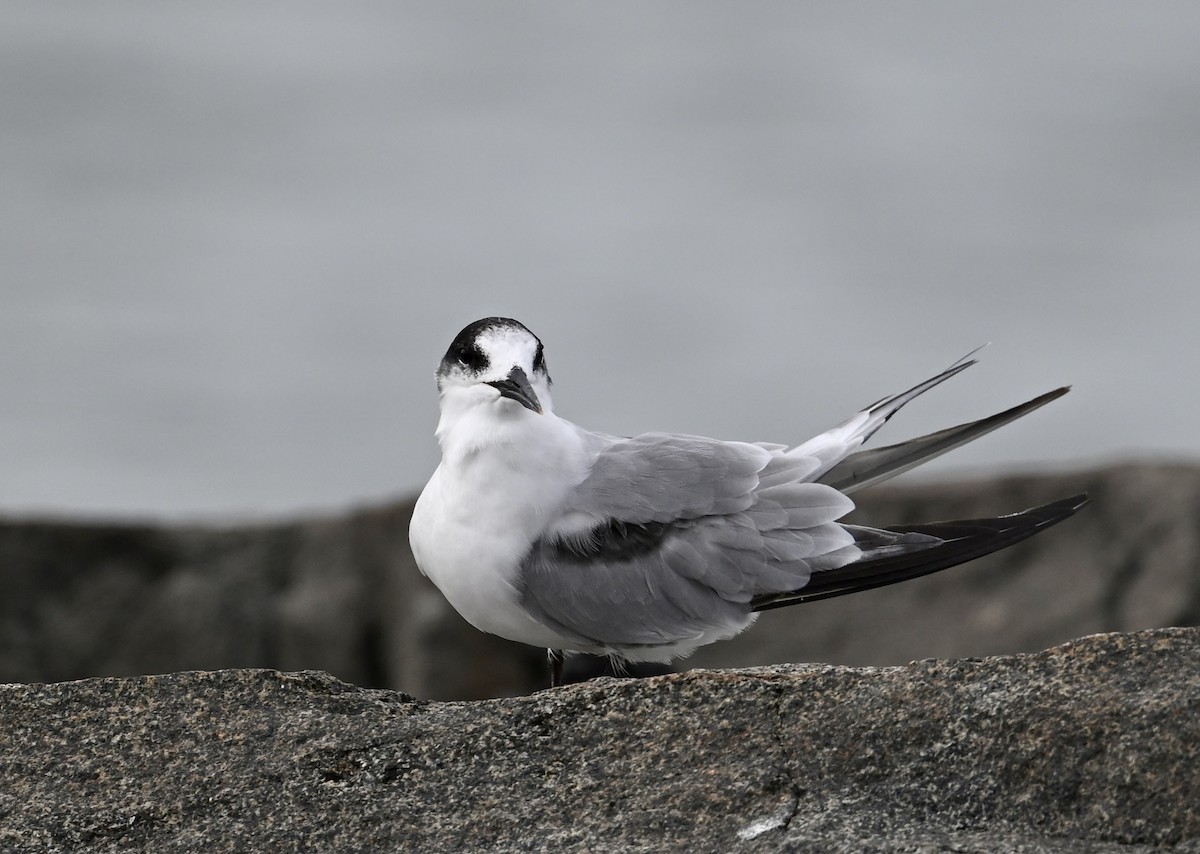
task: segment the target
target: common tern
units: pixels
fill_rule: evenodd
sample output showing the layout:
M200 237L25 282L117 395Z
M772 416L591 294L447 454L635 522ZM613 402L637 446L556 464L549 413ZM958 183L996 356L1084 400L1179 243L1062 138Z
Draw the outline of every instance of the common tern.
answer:
M793 447L660 432L625 438L595 433L555 415L542 341L517 320L493 316L471 323L455 337L436 371L441 413L436 432L443 458L415 505L409 536L416 563L467 621L482 631L549 650L552 686L560 684L564 651L607 655L631 662L665 662L742 632L764 610L856 592L933 573L1014 544L1074 514L1087 500L1083 494L1001 517L874 528L838 522L855 506L847 495L912 468L1020 417L1068 392L1065 386L993 416L876 450L858 450L902 405L975 363L970 356L903 393L884 398L830 430Z

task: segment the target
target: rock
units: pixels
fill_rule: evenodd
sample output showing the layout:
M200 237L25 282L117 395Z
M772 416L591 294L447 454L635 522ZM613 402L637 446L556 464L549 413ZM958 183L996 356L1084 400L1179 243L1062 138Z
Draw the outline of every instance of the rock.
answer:
M133 675L193 669L264 667L287 670L322 669L356 684L379 687L414 684L447 697L502 694L536 681L535 651L512 653L488 638L445 614L441 596L417 571L406 540L411 501L336 516L251 525L143 524L12 519L0 525L0 681L59 681L106 675ZM456 664L489 660L489 668L441 667L438 658Z
M400 688L425 698L478 698L526 693L545 684L544 652L481 634L466 624L416 570L406 543L411 501L321 518L227 526L71 522L11 519L0 526L0 681L53 681L95 676L241 667L325 670L357 685ZM877 524L995 515L1087 490L1093 502L1077 516L1015 548L933 576L862 594L764 613L757 625L731 642L706 647L681 667L736 667L794 661L882 665L935 656L956 657L1031 651L1089 633L1200 623L1200 468L1194 465L1124 465L1086 471L880 488L861 492L856 519Z
M187 669L268 666L284 669L325 668L360 684L378 684L390 678L386 670L395 653L383 647L393 637L389 631L404 584L411 579L405 539L407 508L398 507L357 513L341 518L230 527L13 520L0 527L0 571L7 594L0 602L0 679L26 681L71 679L97 675L130 675Z
M721 672L697 671L641 680L603 679L520 698L463 703L423 702L402 694L352 687L320 673L238 670L0 687L0 849L7 851L595 851L1010 851L1033 852L1200 851L1200 629L1168 629L1130 634L1097 635L1036 654L961 661L926 661L885 669L804 665Z

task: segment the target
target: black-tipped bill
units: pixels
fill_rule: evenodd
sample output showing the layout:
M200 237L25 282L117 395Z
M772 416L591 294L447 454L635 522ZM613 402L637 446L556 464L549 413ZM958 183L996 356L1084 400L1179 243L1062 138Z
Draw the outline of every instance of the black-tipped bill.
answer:
M528 409L536 413L541 414L543 410L536 394L529 382L527 375L521 367L514 367L506 379L486 383L498 390L502 396L516 401Z

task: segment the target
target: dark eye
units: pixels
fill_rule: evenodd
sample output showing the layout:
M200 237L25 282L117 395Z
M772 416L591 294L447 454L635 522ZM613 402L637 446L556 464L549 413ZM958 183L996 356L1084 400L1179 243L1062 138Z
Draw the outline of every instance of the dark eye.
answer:
M487 367L487 359L478 347L473 345L457 348L453 355L456 361L461 365L472 371L481 371Z
M532 365L533 369L537 371L544 369L543 345L539 342Z

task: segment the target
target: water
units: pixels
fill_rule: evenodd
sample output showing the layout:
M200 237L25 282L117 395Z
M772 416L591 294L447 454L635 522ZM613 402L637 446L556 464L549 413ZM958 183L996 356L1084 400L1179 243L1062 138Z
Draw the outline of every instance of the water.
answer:
M1073 395L932 467L934 477L967 470L1079 465L1131 455L1200 456L1200 397L1195 390L1200 279L1200 14L1191 3L639 4L475 3L22 3L6 6L0 53L0 510L158 516L270 514L374 500L416 490L436 464L434 366L457 329L489 313L519 317L545 340L560 414L620 434L660 428L754 440L799 441L881 396L926 377L987 340L983 363L896 418L886 441L986 414L1067 382Z

